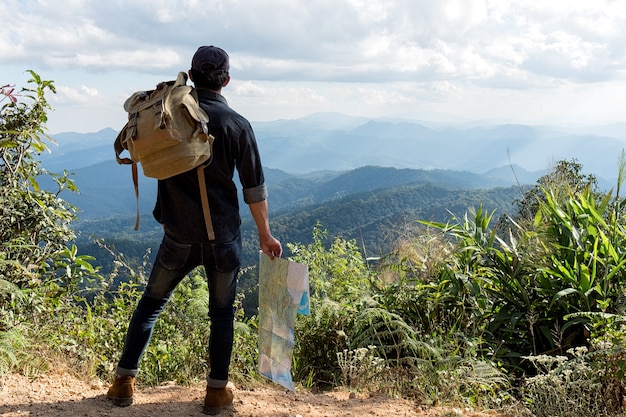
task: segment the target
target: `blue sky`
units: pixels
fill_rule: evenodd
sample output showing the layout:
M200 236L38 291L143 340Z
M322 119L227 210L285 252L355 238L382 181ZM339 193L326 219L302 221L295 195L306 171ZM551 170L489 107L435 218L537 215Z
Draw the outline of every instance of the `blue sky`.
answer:
M233 107L252 121L291 119L317 112L340 112L354 116L389 117L466 122L483 121L554 125L595 125L622 122L626 105L626 0L306 0L134 0L3 0L0 4L3 25L0 36L0 84L25 85L28 68L55 82L57 94L49 98L55 110L49 115L49 132L93 132L106 127L120 128L126 120L121 104L134 91L153 88L158 81L174 79L178 71L186 71L196 47L214 43L230 52L232 82L223 92Z

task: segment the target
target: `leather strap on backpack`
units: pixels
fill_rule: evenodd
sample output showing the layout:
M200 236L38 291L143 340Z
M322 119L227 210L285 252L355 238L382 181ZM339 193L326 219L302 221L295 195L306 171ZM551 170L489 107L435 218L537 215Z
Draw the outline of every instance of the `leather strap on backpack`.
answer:
M206 182L204 173L204 169L205 165L203 164L196 169L198 177L200 192L201 199L206 229L209 240L215 240L215 235L210 214L208 198L206 187Z
M134 230L138 230L139 226L140 213L139 206L139 202L138 179L138 172L137 163L135 162L133 163L132 164L132 176L134 187L136 199L136 220L134 228Z

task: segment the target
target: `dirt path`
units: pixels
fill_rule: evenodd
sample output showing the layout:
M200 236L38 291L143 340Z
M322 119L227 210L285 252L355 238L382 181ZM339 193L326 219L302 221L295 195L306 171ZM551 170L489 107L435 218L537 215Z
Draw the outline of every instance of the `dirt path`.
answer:
M12 417L35 416L57 417L80 416L156 416L160 417L183 416L202 416L201 407L204 395L204 386L183 387L171 384L153 388L141 389L137 392L133 406L120 408L111 404L105 397L107 385L100 382L89 384L67 374L57 375L48 374L32 380L20 375L9 374L0 379L0 416ZM433 417L437 416L492 417L501 415L495 412L474 412L467 410L435 408L417 404L411 401L389 398L382 395L352 394L342 391L320 394L304 392L289 393L274 387L264 387L251 390L236 390L233 410L221 412L220 416L239 417L309 417L414 416Z

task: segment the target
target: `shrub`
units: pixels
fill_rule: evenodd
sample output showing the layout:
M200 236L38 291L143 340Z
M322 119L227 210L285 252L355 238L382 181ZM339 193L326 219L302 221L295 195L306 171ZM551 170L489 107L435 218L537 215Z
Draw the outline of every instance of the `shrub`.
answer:
M304 381L308 385L329 385L334 386L340 383L342 375L337 359L337 353L348 347L348 336L353 326L354 314L369 296L370 286L370 273L355 242L336 238L327 250L322 243L327 233L319 224L313 229L313 242L308 245L289 245L293 260L307 265L309 269L311 316L298 316L296 323L296 337L294 351L294 372L297 380Z
M55 92L53 81L43 81L34 71L30 71L32 88L23 88L18 94L6 86L0 90L9 101L0 107L0 276L22 289L38 287L52 273L49 262L59 256L74 236L69 226L75 215L76 209L60 198L59 193L64 189L77 190L66 173L60 175L50 174L42 169L38 156L47 149L45 131L47 112L50 108L45 97L47 91ZM52 191L42 189L38 183L40 175L48 175L54 179L57 189ZM8 300L0 297L0 307Z
M539 417L563 417L588 415L593 416L610 416L621 415L621 403L607 400L605 388L602 381L604 377L603 373L596 367L595 359L588 353L585 347L568 350L568 356L552 356L544 355L525 357L529 362L534 365L537 372L535 376L525 379L522 389L522 394L526 405L533 415Z

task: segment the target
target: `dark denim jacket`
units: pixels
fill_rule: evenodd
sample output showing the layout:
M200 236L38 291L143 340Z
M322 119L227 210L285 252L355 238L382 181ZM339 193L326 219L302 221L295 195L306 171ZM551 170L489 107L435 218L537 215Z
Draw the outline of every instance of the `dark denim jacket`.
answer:
M209 132L215 137L212 160L204 170L211 216L216 242L221 243L231 242L238 237L241 222L236 184L233 179L236 168L243 191L244 201L249 204L262 201L267 198L267 192L264 182L264 177L256 140L250 122L230 108L222 95L205 90L197 90L201 106L209 116ZM157 200L153 213L156 220L164 226L166 233L179 242L205 242L209 241L205 226L196 170L195 169L158 182Z

